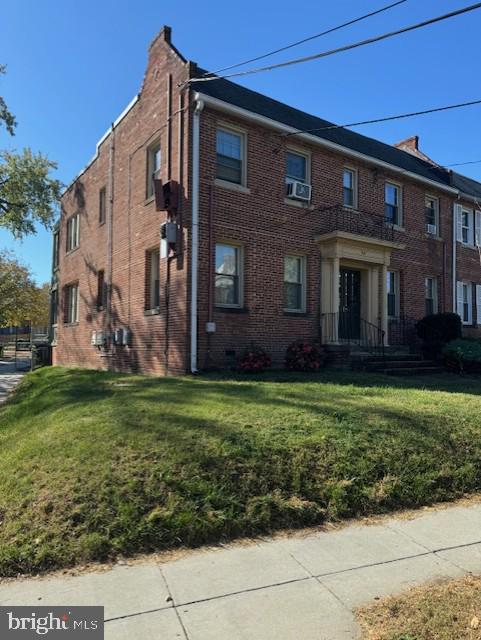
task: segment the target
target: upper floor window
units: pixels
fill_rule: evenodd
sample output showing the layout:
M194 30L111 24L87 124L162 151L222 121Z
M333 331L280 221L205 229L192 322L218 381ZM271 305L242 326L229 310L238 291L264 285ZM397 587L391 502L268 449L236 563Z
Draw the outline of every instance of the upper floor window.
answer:
M159 249L153 249L146 252L146 270L145 309L152 311L158 309L160 305L160 253Z
M216 177L221 180L241 185L245 183L245 138L244 134L226 129L218 128L216 136Z
M147 200L154 196L154 186L153 179L159 176L161 165L161 153L160 142L158 141L148 147L147 152L147 165L146 196Z
M385 187L385 217L387 222L399 226L401 225L401 213L400 202L401 196L400 191L400 187L394 184L386 182Z
M463 209L461 215L462 242L465 244L474 244L473 240L474 234L474 224L473 213L471 210L467 210Z
M65 294L65 314L64 319L65 323L69 324L78 322L79 318L79 290L78 283L72 283L74 284L67 285L64 290Z
M431 315L437 313L438 309L437 294L437 278L433 277L426 277L425 280L425 309L426 315Z
M343 172L343 202L344 206L352 208L357 208L357 179L356 172L351 169L345 168Z
M53 270L57 269L59 265L59 232L58 230L53 233L53 255L52 262Z
M223 306L240 307L242 300L242 282L241 278L242 266L242 249L238 246L226 244L217 244L215 252L215 304Z
M431 235L438 235L439 221L439 200L436 198L430 196L426 196L425 201L425 218L426 232Z
M305 311L305 257L301 256L286 256L284 260L284 298L283 305L285 311L294 312L301 312Z
M286 182L298 181L304 183L308 182L308 159L306 155L298 153L289 150L286 155Z
M388 317L397 317L399 314L399 273L395 271L387 271L387 297Z
M105 223L106 217L106 187L102 187L99 192L99 224L101 224Z
M68 219L67 224L67 229L66 248L67 252L71 251L79 246L79 234L80 218L79 214L77 214Z

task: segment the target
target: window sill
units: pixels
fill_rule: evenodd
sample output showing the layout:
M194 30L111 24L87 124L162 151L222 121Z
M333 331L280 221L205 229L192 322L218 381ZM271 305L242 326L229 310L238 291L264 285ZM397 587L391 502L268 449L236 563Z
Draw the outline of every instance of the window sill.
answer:
M215 307L215 311L222 313L244 314L248 314L249 310L248 309L244 307L240 307L216 305Z
M402 232L405 232L406 230L404 226L400 226L400 225L387 222L385 222L385 226L394 230Z
M101 227L105 225L106 223L105 219L104 221L100 222L99 223L99 227Z
M479 249L480 248L474 245L468 244L458 240L457 243L461 245L463 247L471 250L478 251Z
M153 201L154 203L154 195L152 195L147 198L146 198L144 202L144 206L151 204Z
M443 238L440 236L426 233L424 234L427 239L428 239L436 241L443 241Z
M144 311L144 316L150 316L159 315L160 313L160 307L159 307L152 309L148 309Z
M313 210L314 206L310 203L297 200L296 200L292 198L285 197L283 202L287 205L296 207L304 209Z
M67 322L63 323L63 327L67 328L70 327L75 327L80 325L79 321L75 321L77 322Z
M229 189L240 193L247 194L251 193L250 189L243 185L231 182L216 178L214 182L216 186L223 188Z
M283 311L283 315L285 316L292 317L307 317L308 313L306 311L302 311L288 310L284 309Z
M79 248L79 246L76 247L67 251L65 255L68 256L69 256L76 252Z
M357 214L360 214L360 212L358 208L357 209L357 205L355 206L351 206L343 204L342 207L344 211Z

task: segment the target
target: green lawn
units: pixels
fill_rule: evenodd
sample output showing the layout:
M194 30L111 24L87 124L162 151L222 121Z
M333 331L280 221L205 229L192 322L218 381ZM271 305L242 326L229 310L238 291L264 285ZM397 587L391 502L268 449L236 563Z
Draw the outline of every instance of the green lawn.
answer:
M425 379L396 380L362 373L270 374L248 377L151 378L47 367L27 376L12 400L0 410L0 576L43 570L114 556L186 545L194 545L361 514L377 513L449 499L481 489L481 381L446 375Z

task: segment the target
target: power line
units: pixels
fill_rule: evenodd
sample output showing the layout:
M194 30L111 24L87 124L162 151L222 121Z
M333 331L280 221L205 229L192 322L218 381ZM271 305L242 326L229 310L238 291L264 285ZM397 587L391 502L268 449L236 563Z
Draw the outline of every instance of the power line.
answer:
M481 163L481 160L474 160L476 161L471 161L454 163L450 164L443 165L441 166L448 167L453 167L464 166L468 165L477 164Z
M283 134L286 137L303 133L307 133L332 130L347 128L396 120L445 111L481 104L481 99L472 101L444 106L420 111L401 114L368 120L361 121L340 125L330 125L321 127L295 131Z
M437 23L481 8L481 1L474 4L424 21L413 25L377 36L373 37L334 49L272 65L263 67L259 67L220 76L214 76L195 78L189 79L186 84L206 82L235 77L244 76L290 66L314 60L323 58L371 44L381 41Z
M339 25L314 35L305 38L288 45L279 48L266 53L229 66L224 67L211 72L207 72L202 75L202 77L211 76L258 61L308 42L335 32L344 28L365 20L369 18L387 11L408 1L409 0L398 0L398 1L390 4L379 9L350 20Z

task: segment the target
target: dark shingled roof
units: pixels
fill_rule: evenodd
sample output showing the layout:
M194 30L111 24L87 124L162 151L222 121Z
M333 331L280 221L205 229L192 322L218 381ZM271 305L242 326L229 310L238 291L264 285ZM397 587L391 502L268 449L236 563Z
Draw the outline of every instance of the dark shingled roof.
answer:
M321 138L392 165L447 186L453 186L470 195L481 198L481 184L467 177L438 168L411 154L395 147L345 128L309 132L314 136ZM332 126L332 123L292 107L252 90L225 79L218 79L211 82L192 82L192 88L207 95L302 131ZM208 72L197 67L198 76Z

